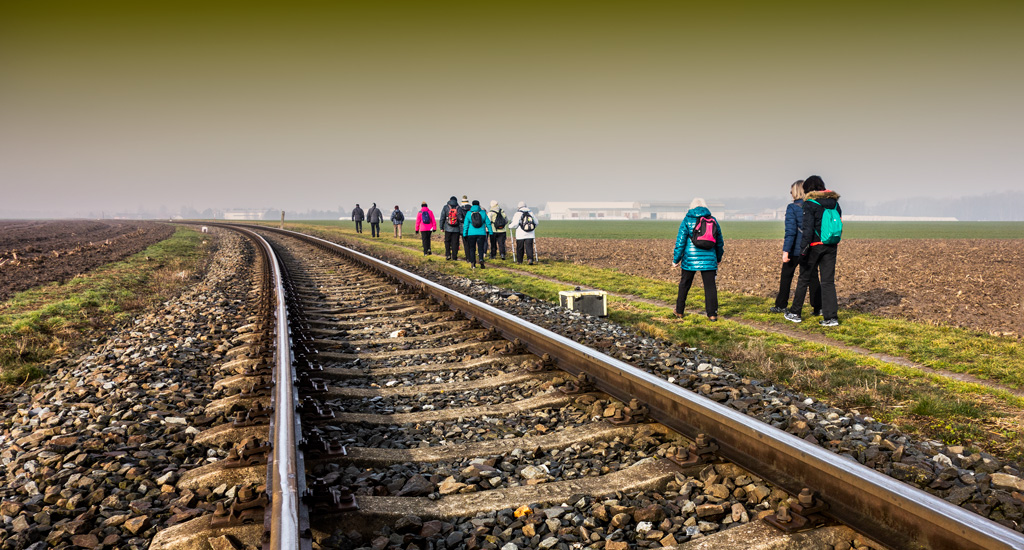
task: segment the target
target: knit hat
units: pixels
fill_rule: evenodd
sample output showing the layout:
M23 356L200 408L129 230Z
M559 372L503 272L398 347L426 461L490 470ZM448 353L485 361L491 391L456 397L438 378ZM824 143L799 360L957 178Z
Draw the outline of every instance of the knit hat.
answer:
M472 205L477 206L479 206L479 200L473 200L472 203Z
M468 198L467 195L463 195L462 197L462 201L463 203L467 203L468 202Z
M491 202L490 200L490 207L493 208L497 206L498 206L498 202L496 200L492 200Z
M522 208L526 206L525 202L521 201L519 202L518 203L518 208Z
M707 204L703 198L698 198L693 199L690 204L690 209L701 207L707 207Z
M449 200L452 201L457 201L457 200L456 196L451 196Z
M428 207L427 202L423 201L422 203L421 201L421 207Z

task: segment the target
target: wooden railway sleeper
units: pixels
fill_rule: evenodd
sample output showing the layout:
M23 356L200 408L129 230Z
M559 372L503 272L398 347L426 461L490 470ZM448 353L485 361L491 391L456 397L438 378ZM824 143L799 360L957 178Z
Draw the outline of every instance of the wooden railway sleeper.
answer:
M706 464L719 461L716 454L719 449L718 444L711 438L704 433L699 433L693 442L685 449L677 447L674 453L667 454L666 457L682 467L688 467L698 465Z
M803 488L796 499L789 499L787 505L780 506L775 514L766 515L763 519L764 522L787 534L790 534L805 530L816 528L831 522L822 513L828 510L828 504L816 497L813 491L808 488Z

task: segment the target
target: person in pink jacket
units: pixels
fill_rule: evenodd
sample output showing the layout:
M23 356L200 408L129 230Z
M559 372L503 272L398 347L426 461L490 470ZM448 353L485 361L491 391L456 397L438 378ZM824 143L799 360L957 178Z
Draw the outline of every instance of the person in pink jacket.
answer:
M417 214L415 222L415 231L422 237L423 255L431 255L431 235L433 231L437 229L436 221L433 212L427 206L427 202L421 202L421 209Z

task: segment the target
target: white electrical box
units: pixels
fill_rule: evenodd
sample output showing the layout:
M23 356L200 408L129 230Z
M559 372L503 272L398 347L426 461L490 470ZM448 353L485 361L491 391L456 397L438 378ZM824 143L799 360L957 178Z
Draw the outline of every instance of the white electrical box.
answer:
M559 291L560 305L570 310L595 316L603 317L607 316L607 292L600 290L592 290L586 291L575 290L571 291Z

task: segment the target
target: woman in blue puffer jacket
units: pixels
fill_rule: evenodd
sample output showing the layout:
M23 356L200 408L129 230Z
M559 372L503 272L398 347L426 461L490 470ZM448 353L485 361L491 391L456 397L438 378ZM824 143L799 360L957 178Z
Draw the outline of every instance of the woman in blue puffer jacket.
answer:
M724 242L718 221L711 214L703 198L696 198L690 203L690 208L681 224L677 235L673 261L673 267L681 267L682 271L675 310L675 315L682 318L685 313L685 302L696 272L700 272L704 287L706 316L712 321L718 321L718 306L716 282L717 268L724 255ZM700 235L695 237L694 230L699 224L704 231Z

